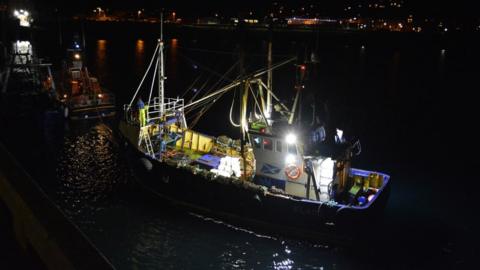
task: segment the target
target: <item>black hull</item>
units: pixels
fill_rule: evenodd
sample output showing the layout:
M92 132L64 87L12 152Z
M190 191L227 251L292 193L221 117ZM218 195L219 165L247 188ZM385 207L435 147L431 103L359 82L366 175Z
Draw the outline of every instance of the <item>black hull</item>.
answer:
M317 240L344 244L353 243L364 228L374 226L378 217L382 214L388 198L389 189L388 184L374 202L367 208L357 209L341 205L330 205L312 201L288 198L284 196L279 196L257 189L250 188L241 181L232 182L226 179L219 177L207 180L203 176L194 174L189 170L174 167L146 156L127 140L125 140L128 157L134 171L137 181L148 191L163 199L209 217L216 217L233 224L252 228L258 232L281 234L309 240Z

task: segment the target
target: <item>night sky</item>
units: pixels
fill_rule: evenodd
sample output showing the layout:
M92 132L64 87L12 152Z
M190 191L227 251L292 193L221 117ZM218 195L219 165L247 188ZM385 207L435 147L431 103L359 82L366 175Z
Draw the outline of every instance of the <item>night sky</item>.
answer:
M200 15L199 13L207 15L211 12L217 12L234 13L240 10L248 9L252 9L260 11L268 8L273 2L277 2L292 8L307 4L311 4L320 5L325 13L330 13L333 15L340 15L346 5L353 5L384 2L389 0L319 0L315 1L309 0L299 0L295 1L289 0L268 1L248 0L235 1L215 0L202 1L184 0L155 1L143 0L128 1L126 0L90 0L78 1L73 4L69 1L56 0L46 1L33 0L37 9L46 8L57 7L67 12L72 12L72 13L85 11L97 6L116 8L154 8L163 7L169 9L175 9L187 16L192 15ZM474 19L480 19L479 8L480 4L476 1L459 0L455 1L445 1L423 0L418 1L410 0L404 0L406 9L410 10L418 15L427 16L434 16L453 19L456 18L460 19L467 17ZM24 1L9 1L12 2L26 2Z

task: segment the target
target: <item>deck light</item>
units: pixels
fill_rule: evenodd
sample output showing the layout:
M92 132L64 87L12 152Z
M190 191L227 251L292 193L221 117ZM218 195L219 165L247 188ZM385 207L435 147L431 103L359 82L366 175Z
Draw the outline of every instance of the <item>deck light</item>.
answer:
M78 60L80 59L80 54L76 53L74 56L75 59Z
M290 133L286 136L285 140L287 143L288 144L293 144L295 143L297 138L295 134L291 133Z
M20 26L25 27L30 27L30 22L32 21L30 17L30 13L26 10L21 9L19 10L14 10L13 14L19 21Z

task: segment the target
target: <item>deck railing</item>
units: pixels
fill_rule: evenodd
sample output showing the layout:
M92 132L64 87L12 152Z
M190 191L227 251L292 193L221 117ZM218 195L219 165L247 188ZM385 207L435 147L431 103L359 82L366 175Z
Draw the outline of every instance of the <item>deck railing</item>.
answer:
M90 95L83 95L70 97L69 102L72 107L97 106L98 105L110 105L115 104L115 97L113 94L105 93L100 93L102 94Z
M175 113L180 110L183 110L184 104L184 99L176 98L166 98L164 99L163 110L163 115L167 117L171 116L175 116ZM149 104L147 116L147 122L160 119L161 116L160 111L161 104L160 103L160 99L157 97L152 100L154 101Z
M184 99L176 98L165 98L163 105L163 116L168 117L175 116L179 112L183 112L184 104ZM146 115L146 120L149 124L151 121L160 120L161 116L160 111L161 113L160 106L161 108L160 100L157 96L153 101L148 104L148 109ZM124 113L124 117L127 122L132 123L138 123L138 110L135 105L131 106L128 104L123 105Z

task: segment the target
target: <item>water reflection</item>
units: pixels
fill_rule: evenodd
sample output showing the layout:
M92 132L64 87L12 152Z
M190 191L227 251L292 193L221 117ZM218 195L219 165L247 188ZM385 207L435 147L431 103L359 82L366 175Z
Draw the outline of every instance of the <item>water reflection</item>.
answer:
M137 74L141 74L145 64L145 54L144 50L145 50L144 46L145 46L144 42L142 39L138 39L136 42L135 49L135 64L136 72Z
M288 270L293 268L294 263L295 262L289 259L286 259L278 262L274 261L273 264L274 269L277 270Z
M59 195L64 205L64 209L71 218L81 214L83 219L93 211L98 211L98 205L94 206L92 203L98 202L111 195L115 190L118 184L126 182L125 172L117 154L114 150L116 146L113 142L111 129L104 124L99 124L81 131L76 128L75 133L65 138L64 143L63 150L58 159L57 178L60 182Z
M107 71L108 66L106 62L107 60L107 41L103 39L99 39L101 40L97 40L96 47L96 58L94 62L97 74L100 77L104 77L106 73L107 75L108 73L108 69Z
M170 43L172 56L174 59L176 56L176 54L178 46L178 39L174 38L172 38Z
M440 52L438 67L438 71L441 75L442 74L445 72L445 65L446 51L445 49L441 49Z
M351 265L332 249L301 242L281 240L274 238L266 238L236 230L224 223L212 223L172 209L168 210L156 204L154 208L160 214L153 218L147 218L138 214L141 210L127 214L132 220L127 222L129 233L116 241L126 240L125 245L132 248L127 253L127 262L117 252L113 256L113 262L119 262L119 269L323 269L324 265L330 269L351 269ZM149 208L145 204L142 208Z
M178 69L178 39L174 38L170 40L169 45L169 60L168 67L169 75L173 81L177 79Z

